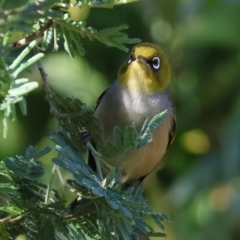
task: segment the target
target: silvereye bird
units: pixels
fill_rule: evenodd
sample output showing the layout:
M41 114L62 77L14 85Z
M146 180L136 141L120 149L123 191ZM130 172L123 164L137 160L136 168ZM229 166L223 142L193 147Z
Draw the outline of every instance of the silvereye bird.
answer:
M116 167L121 167L123 171L122 180L123 183L131 183L137 180L143 180L147 175L153 171L162 158L168 146L173 140L175 134L176 124L174 113L174 108L169 94L170 70L170 66L164 53L155 45L148 43L142 43L133 47L129 57L122 65L119 70L117 79L100 97L97 103L96 111L96 115L100 120L103 126L101 134L104 141L111 141L114 126L118 126L123 129L134 122L138 131L140 130L146 118L150 119L159 113L167 109L167 115L159 126L153 131L153 140L149 143L139 148L112 158L103 159L110 165ZM93 159L90 158L89 165L95 168ZM102 163L103 172L107 174L107 169Z

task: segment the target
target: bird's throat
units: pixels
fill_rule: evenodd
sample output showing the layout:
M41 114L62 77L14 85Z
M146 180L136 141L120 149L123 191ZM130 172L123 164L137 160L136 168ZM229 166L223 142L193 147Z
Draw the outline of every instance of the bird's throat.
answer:
M152 94L159 93L163 91L165 87L150 76L150 77L143 71L130 71L132 72L127 72L123 75L120 75L118 80L121 87L125 88L138 93L147 94L147 95Z

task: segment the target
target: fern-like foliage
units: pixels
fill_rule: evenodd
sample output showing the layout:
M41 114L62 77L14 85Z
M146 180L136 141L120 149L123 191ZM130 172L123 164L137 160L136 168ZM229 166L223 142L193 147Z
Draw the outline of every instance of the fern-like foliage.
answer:
M54 236L55 228L59 229L62 223L64 205L56 191L51 190L50 195L50 204L44 204L44 197L47 187L43 184L36 180L43 175L45 171L42 163L38 159L49 152L51 149L47 147L35 154L34 153L35 148L31 146L26 150L25 156L18 156L15 158L5 158L0 164L0 174L8 179L8 183L0 183L0 192L4 195L4 199L6 199L6 205L0 208L1 213L3 211L9 214L5 219L1 219L2 224L5 226L5 235L9 237L5 239L15 239L16 236L23 233L27 235L29 239L39 239L38 237L44 234L49 237Z
M71 140L64 133L59 133L52 136L53 141L55 142L60 156L53 159L53 162L62 168L66 169L71 172L74 177L74 180L68 180L68 184L78 192L80 197L79 202L76 208L70 210L69 214L66 216L67 222L73 224L74 222L80 224L82 223L85 227L80 230L83 234L90 235L94 233L94 238L98 236L101 239L137 239L137 234L139 233L150 236L165 236L165 234L161 232L155 232L146 221L143 220L143 217L148 216L164 231L163 223L164 219L169 219L167 215L161 214L153 214L151 208L147 203L146 199L142 195L142 189L137 184L124 191L122 190L121 175L121 169L116 170L114 167L104 180L100 179L84 161L83 157L75 149L74 145L70 145ZM81 216L87 214L89 217L87 221ZM96 223L96 219L98 219L98 224ZM75 222L78 218L80 220ZM76 225L74 228L78 228Z
M83 136L82 138L83 132L86 136L86 139L90 135L100 143L102 142L100 135L100 131L101 127L100 122L94 115L94 111L89 108L79 99L67 97L56 93L52 93L52 96L47 99L54 108L53 113L57 118L61 126L69 135L75 144L75 148L80 151L82 151L86 148L85 144Z
M38 86L37 82L28 83L28 79L17 79L18 74L44 56L44 53L39 53L33 57L31 57L23 62L26 56L36 45L36 40L43 51L51 46L53 51L57 51L61 46L62 41L64 48L72 59L77 54L84 55L84 49L81 43L81 38L86 37L91 40L95 39L109 46L116 47L122 50L127 51L125 44L134 44L141 41L136 38L130 39L127 35L120 31L128 29L128 25L124 24L120 26L101 30L97 30L92 27L86 25L86 21L71 21L69 14L65 12L69 6L72 6L69 0L62 1L50 0L41 1L39 0L20 0L16 2L15 0L0 1L0 58L0 67L2 70L0 74L0 89L4 89L0 94L0 111L4 110L4 117L3 121L4 127L4 138L7 134L8 124L8 119L15 119L15 104L19 103L23 114L27 113L26 102L24 96ZM116 5L126 3L132 1L114 0L103 1L99 0L86 0L82 1L78 0L74 6L79 7L87 6L90 7L112 7ZM10 50L29 44L15 60L11 63L12 59ZM10 42L13 31L22 32L22 38L15 42ZM2 84L6 84L8 87L1 88Z
M20 73L34 63L35 63L45 55L43 53L39 53L28 59L24 61L23 60L38 43L34 40L28 47L24 49L21 53L12 63L8 64L4 58L0 58L0 67L2 71L0 75L0 84L7 84L9 87L6 93L2 92L1 100L0 105L0 111L4 111L4 117L3 121L4 127L4 138L7 135L8 123L9 118L15 119L15 103L19 103L22 112L25 116L27 112L27 107L25 99L25 95L34 89L38 87L38 83L33 81L29 83L27 78L18 78L19 73Z
M126 126L124 130L121 129L117 126L114 127L113 133L113 137L111 142L108 141L103 143L99 143L99 147L101 152L105 157L110 158L115 156L121 153L130 151L139 148L148 143L152 141L152 134L153 132L163 120L167 114L167 110L164 111L154 116L150 121L146 119L139 133L137 130L134 123L130 126Z
M58 20L58 19L54 21L55 27L50 29L46 34L45 38L45 47L50 41L50 37L54 37L54 50L58 49L58 39L64 38L64 48L72 59L76 53L76 49L79 54L82 55L84 54L84 50L81 44L80 37L87 37L91 40L95 39L111 47L116 47L124 51L129 50L123 44L135 44L140 42L139 39L129 39L126 33L119 32L128 28L128 25L125 24L118 27L115 27L102 30L99 31L91 27L87 27L85 22L81 21L80 22L68 20L69 19L68 14L65 14L62 20ZM51 33L48 32L51 31Z
M109 174L103 178L100 174L93 171L85 162L83 154L87 147L93 154L98 156L100 161L141 147L151 141L153 132L163 120L167 112L159 113L152 120L146 119L140 131L136 130L134 123L123 130L116 126L113 132L113 142L103 142L100 136L101 125L98 119L94 116L94 112L78 99L66 97L53 92L48 86L44 71L39 61L45 55L41 52L52 47L52 51L57 51L61 46L61 42L68 55L72 58L77 54L84 55L84 49L81 43L81 38L85 37L91 40L97 40L108 46L115 47L127 52L126 44L133 44L138 43L139 39L131 39L122 31L128 28L126 24L106 29L99 30L87 25L85 21L72 21L66 11L69 6L108 8L135 0L78 0L73 4L68 0L59 1L55 0L6 0L0 2L0 69L0 89L3 84L5 88L0 93L0 110L4 111L4 136L6 136L8 119L15 119L15 104L19 103L23 114L27 113L26 102L24 96L39 85L35 82L28 82L28 79L18 77L21 72L37 62L40 71L52 113L57 119L62 130L50 137L55 142L58 155L51 160L57 167L66 169L71 173L73 178L66 181L70 189L76 193L77 199L69 206L65 206L64 202L57 192L39 181L45 172L40 158L49 152L51 148L47 147L35 154L35 148L31 146L27 149L24 156L10 157L0 160L0 175L5 180L0 183L0 192L4 205L0 207L0 238L4 240L14 239L20 234L25 234L28 239L61 239L62 235L69 239L103 239L107 240L124 239L138 239L138 234L162 237L166 235L161 232L155 232L144 219L149 217L164 231L163 220L169 219L167 215L154 213L142 194L142 188L137 183L126 189L121 185L121 169L110 168ZM22 32L22 38L12 43L10 38L13 31ZM13 59L10 50L27 45L17 57ZM97 143L99 154L91 144L91 141ZM35 56L29 57L31 50L35 50Z
M126 129L120 129L117 125L113 131L113 139L111 142L107 141L102 141L100 136L101 124L99 120L94 116L94 111L90 109L83 103L79 99L71 98L60 95L56 93L52 93L52 97L48 99L54 107L56 116L61 124L63 129L67 132L72 139L75 144L75 149L84 150L80 147L85 145L84 139L82 135L83 132L86 136L90 136L97 144L100 152L105 158L113 157L121 153L133 150L139 148L148 143L152 141L152 134L153 132L163 120L167 114L167 110L164 111L156 115L150 120L146 119L140 131L138 133L134 123L130 126L126 126Z
M41 19L52 17L61 17L61 11L56 11L58 10L53 11L52 8L54 6L55 0L39 1L23 0L17 1L11 0L6 1L1 1L1 18L6 21L0 24L0 29L1 33L9 33L5 37L5 42L10 35L10 31L16 30L22 32L24 36L26 34L30 34L36 31L34 25Z
M7 200L7 205L0 208L0 213L3 211L9 214L6 218L1 219L3 226L1 234L8 236L6 239L14 239L18 234L23 233L30 239L42 239L45 237L54 239L56 234L60 232L65 235L68 239L84 239L88 236L93 239L137 239L137 233L140 233L151 236L166 236L162 232L156 233L143 219L144 216L150 216L158 226L164 229L163 224L164 219L169 219L167 215L151 213L151 209L142 195L142 191L140 187L136 185L131 187L125 191L121 191L121 184L118 180L121 175L121 171L112 170L103 182L85 163L81 155L70 143L73 141L65 134L59 133L52 136L60 155L52 160L54 163L70 171L74 175L74 180L68 180L69 185L74 188L81 194L81 198L76 209L72 210L65 206L55 190L51 190L50 197L50 203L46 204L43 199L46 193L47 186L38 182L37 179L44 174L43 164L38 159L49 152L51 148L46 148L34 155L35 148L31 146L28 148L24 156L20 156L16 158L7 158L2 161L0 165L0 174L8 179L9 183L0 183L0 191Z
M12 239L19 234L23 233L27 235L28 239L42 239L47 236L53 238L60 232L69 239L87 239L86 235L92 239L138 239L138 234L161 237L165 236L165 233L159 232L155 232L144 219L144 217L149 217L164 231L163 220L169 219L168 215L153 213L151 208L142 194L142 188L137 184L131 186L127 189L123 190L121 180L121 169L116 169L112 168L108 175L103 180L86 164L81 152L82 148L77 148L76 140L75 136L79 135L78 140L82 136L80 128L89 129L95 138L100 144L98 133L99 123L97 119L93 117L93 112L86 107L80 100L67 98L63 96L56 95L51 100L51 104L55 107L55 111L60 112L58 116L64 131L52 135L51 139L55 142L57 151L59 152L58 156L52 159L53 163L71 172L73 179L68 179L67 182L72 189L77 193L78 199L75 205L65 206L55 190L51 190L49 199L51 203L46 203L44 197L47 193L47 187L36 180L44 174L43 164L38 159L49 152L51 148L46 148L34 155L35 148L29 147L24 155L16 158L8 158L4 159L0 166L0 174L6 177L10 182L0 184L0 191L4 194L8 204L0 209L9 214L5 219L1 220L5 228L5 233ZM145 124L139 133L134 134L130 133L135 130L134 126L128 127L123 131L116 127L114 134L117 138L121 138L127 149L135 149L150 141L154 130L163 119L164 113L156 115L151 121L146 120ZM121 145L118 150L115 146L119 153L124 150ZM80 144L86 144L83 139ZM109 150L107 144L104 149ZM82 118L80 122L75 121ZM71 126L77 127L73 130ZM71 115L70 111L74 111Z
M78 204L79 212L75 208L67 218L71 220L79 217L85 223L85 219L80 217L84 214L89 214L94 221L86 223L88 228L82 228L78 230L88 235L95 233L102 239L137 239L137 234L139 233L150 236L165 236L165 233L156 233L142 218L149 215L157 225L164 230L163 221L167 216L160 214L153 214L151 209L142 195L142 191L140 186L134 186L126 191L122 191L121 174L121 169L112 169L103 181L86 163L73 140L78 134L81 139L81 134L80 129L87 129L92 138L97 142L103 156L112 156L136 149L148 143L152 140L152 134L165 117L167 111L158 114L149 121L148 118L144 123L142 128L138 134L134 125L126 127L123 131L119 127L115 127L113 134L114 138L118 140L114 146L109 142L103 142L99 136L99 122L94 116L94 112L86 108L80 100L72 98L70 102L66 97L54 94L51 103L59 113L60 121L64 129L68 134L61 132L52 136L52 140L56 143L56 148L59 152L59 157L54 158L53 162L57 165L71 172L75 180L67 180L68 184L77 191L81 199ZM99 220L99 224L96 226L95 218ZM65 108L68 114L65 114ZM75 134L71 134L73 130Z
M140 40L136 38L132 39L128 38L127 34L120 32L128 28L126 24L116 27L101 30L97 30L92 27L86 25L86 21L72 21L66 12L67 8L71 5L69 0L63 2L59 2L55 0L38 1L20 0L17 5L15 0L9 0L2 3L0 13L0 19L3 18L4 24L0 24L0 32L5 34L2 36L4 45L0 49L3 55L12 45L6 46L9 42L9 37L11 37L11 31L17 31L22 32L23 39L13 43L13 47L18 47L28 43L35 39L43 37L43 49L46 49L53 40L53 50L57 51L59 47L59 43L63 38L64 42L64 48L71 58L75 56L77 50L78 54L82 55L84 54L84 50L81 44L80 37L87 37L91 40L95 39L109 46L113 46L125 51L129 50L123 44L134 44L140 42ZM78 0L74 6L83 7L83 6L94 7L107 7L125 3L129 1L118 1L114 0L108 1L80 1Z

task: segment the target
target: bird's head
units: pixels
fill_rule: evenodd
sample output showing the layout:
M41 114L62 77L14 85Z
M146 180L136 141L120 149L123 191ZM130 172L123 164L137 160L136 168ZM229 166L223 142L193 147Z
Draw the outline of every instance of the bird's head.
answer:
M156 45L148 43L142 43L133 47L129 57L123 64L120 69L118 73L118 80L122 87L125 87L142 93L149 94L159 93L163 91L168 87L170 79L170 66L167 59L165 55Z

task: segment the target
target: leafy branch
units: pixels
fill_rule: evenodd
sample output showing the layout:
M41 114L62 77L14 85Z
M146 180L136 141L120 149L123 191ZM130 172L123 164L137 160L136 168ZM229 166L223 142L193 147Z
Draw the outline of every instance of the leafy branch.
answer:
M66 181L78 194L80 198L76 207L72 209L64 206L63 201L53 189L50 190L50 203L45 203L44 196L47 192L47 186L36 181L40 177L44 174L43 164L38 160L51 150L48 146L41 151L35 154L35 148L31 146L27 149L25 155L14 158L5 158L0 164L0 174L8 179L11 183L0 183L0 192L5 194L7 205L0 209L1 210L11 215L3 217L0 221L5 227L7 235L11 238L21 233L25 233L30 239L38 239L44 236L42 229L48 229L48 236L54 237L57 232L61 232L69 239L79 239L79 236L90 236L96 239L137 239L137 233L152 236L162 237L166 235L161 232L155 232L148 223L143 220L143 216L149 216L164 231L163 220L169 220L168 215L152 213L151 208L143 197L141 187L136 184L123 191L121 181L120 183L121 170L116 171L114 168L102 181L98 176L85 162L80 152L76 150L74 142L63 132L52 135L52 139L56 144L56 148L60 153L58 157L53 158L52 162L71 172L74 178ZM51 229L47 228L50 224Z
M0 58L0 68L2 69L2 73L0 76L0 83L8 84L9 87L7 93L2 92L2 96L3 98L0 104L0 110L4 111L4 120L3 118L4 132L3 134L5 138L7 136L8 122L9 118L15 119L15 103L19 103L22 113L26 116L27 110L26 102L24 96L28 93L34 89L38 87L38 83L33 81L29 83L27 78L18 78L18 75L24 70L44 56L44 53L39 53L34 56L23 62L22 62L25 57L29 54L32 49L36 46L37 42L33 40L28 47L24 49L18 57L9 65L5 61L3 58Z
M86 27L86 21L72 21L66 11L68 7L73 5L66 3L58 3L54 0L31 2L33 1L24 0L20 1L19 6L14 3L16 2L12 0L7 3L2 4L2 10L0 10L0 19L3 19L4 24L0 24L0 32L4 33L3 42L8 44L8 49L19 47L27 44L32 41L43 37L43 48L45 49L53 39L54 45L53 49L55 52L58 48L58 43L63 37L64 41L64 49L68 52L69 56L73 57L73 45L77 48L79 54L83 55L84 52L80 42L80 37L87 37L92 40L95 39L109 46L113 46L125 51L128 49L122 44L134 44L139 42L139 39L129 39L128 36L120 31L129 28L125 24L118 27L115 27L98 31L92 27ZM106 7L113 6L133 1L112 0L108 1L98 1L94 0L82 1L78 0L74 6L79 7ZM9 45L9 40L12 30L16 30L22 32L23 38ZM1 51L6 51L4 47Z
M138 43L140 39L132 39L128 38L127 34L120 32L128 28L126 24L116 27L105 29L99 31L91 27L87 27L85 21L72 21L64 9L57 7L58 5L55 0L41 1L34 1L22 0L17 3L13 0L9 0L1 3L0 20L3 19L3 22L0 22L0 31L2 34L0 37L2 43L0 47L0 54L2 57L0 60L0 67L2 70L0 77L0 84L7 84L8 88L2 88L0 95L1 99L0 106L0 110L4 111L4 117L3 121L4 127L4 137L7 137L8 119L15 119L15 104L19 103L23 114L27 114L27 106L24 96L38 86L38 82L28 82L28 79L17 79L17 75L44 56L42 52L48 48L51 43L53 43L53 51L59 50L59 43L63 38L64 42L64 49L72 59L77 53L83 56L84 50L79 37L87 37L91 40L95 39L109 46L113 46L125 51L128 51L124 44L131 44ZM110 4L113 6L126 2L124 1L97 1L77 1L78 6L104 6ZM11 59L11 53L8 52L15 48L23 46L29 44L29 46L23 50L21 55L15 59L13 63L6 62L6 59ZM36 40L38 40L38 45L41 46L41 51L38 50L38 54L23 62L24 58L27 56L37 43ZM23 38L13 43L10 43L10 38L14 30L22 32Z
M56 143L56 149L60 154L52 159L54 164L71 172L75 179L68 179L67 183L78 196L76 207L72 205L65 207L63 204L63 200L58 196L56 191L36 181L37 178L41 177L44 173L43 165L37 160L41 157L49 152L50 148L43 149L40 153L34 154L35 148L29 147L24 156L17 157L17 159L11 158L4 159L0 166L1 174L11 181L11 185L0 184L0 191L4 189L7 199L8 205L0 209L12 215L12 217L4 217L1 221L4 225L6 230L5 234L8 234L11 238L19 233L25 233L29 239L36 239L36 236L44 237L42 229L47 229L48 236L55 237L58 231L69 239L79 239L80 236L84 239L89 236L95 239L138 239L138 234L162 237L166 235L161 232L155 232L146 221L142 220L144 216L148 216L164 231L163 221L170 218L167 215L152 213L151 208L143 197L141 187L136 184L123 191L121 180L121 169L116 170L113 168L107 176L103 179L86 164L82 155L83 150L87 145L82 136L81 129L87 129L90 133L96 142L100 143L105 147L106 151L110 151L108 144L104 144L99 136L99 121L93 116L94 112L86 107L79 99L71 99L58 95L52 91L48 85L45 72L39 60L38 63L43 79L43 85L46 90L52 112L58 120L60 125L63 130L57 134L53 134L51 138ZM135 149L151 141L152 132L160 123L163 118L165 113L156 115L150 122L147 119L140 132L133 139L131 132L136 131L134 125L127 127L124 133L118 130L114 133L117 139L121 139L125 144L125 149ZM46 202L44 195L49 195L50 203ZM9 194L11 186L17 186L13 191ZM119 153L124 150L119 147ZM79 143L83 148L78 147ZM29 230L29 224L32 226Z
M64 39L64 46L66 51L68 52L69 56L74 56L74 44L77 48L78 51L82 56L83 52L82 47L79 43L79 35L83 37L87 37L91 40L95 39L111 47L116 47L124 51L129 50L122 44L135 44L141 41L138 39L128 39L127 34L119 32L128 28L127 24L120 25L122 26L110 28L99 31L91 27L86 27L84 22L79 22L68 20L69 21L63 20L55 20L57 33L62 34ZM69 40L72 39L72 41Z
M101 126L100 122L94 115L94 111L90 109L79 99L69 98L56 93L49 87L46 73L40 60L44 56L43 51L53 45L53 51L57 51L62 40L65 50L71 58L77 53L83 55L84 51L80 41L80 37L86 37L91 40L95 39L107 45L127 51L125 44L139 43L139 39L129 39L127 35L120 31L128 29L127 24L98 31L91 27L87 27L85 21L72 21L66 11L67 7L72 6L69 1L58 2L54 0L42 1L21 0L21 1L8 0L0 3L0 21L1 40L0 79L0 84L7 86L7 90L1 91L1 97L0 110L4 111L4 136L6 136L8 119L14 117L16 103L20 104L23 114L27 112L26 103L24 96L38 86L37 82L30 82L25 78L18 78L19 74L33 64L37 63L49 104L51 113L55 116L59 123L60 131L50 137L55 144L58 155L52 159L55 168L68 170L74 178L66 180L70 191L74 192L78 198L71 204L66 206L63 200L51 186L51 180L48 185L40 183L39 178L45 174L44 166L39 159L49 153L51 148L47 147L35 154L35 148L31 146L27 149L24 156L8 157L0 161L0 174L4 181L0 183L1 200L6 204L0 208L0 236L4 239L14 239L20 234L25 234L28 239L61 239L60 232L68 239L87 239L87 238L112 240L117 239L138 239L139 234L163 237L164 233L154 231L143 217L149 217L158 225L160 229L164 230L163 221L170 218L166 215L154 213L142 194L142 188L137 183L124 190L121 181L121 169L115 169L111 167L108 176L102 176L100 167L95 173L84 161L84 152L87 148L95 157L96 165L105 158L138 148L152 141L152 133L165 117L166 111L157 115L151 120L147 119L138 133L134 125L122 129L115 127L113 134L116 143L103 142L99 134ZM132 1L114 0L78 0L74 6L109 7ZM27 45L13 62L9 50ZM13 43L9 40L14 30L20 31L23 38ZM101 154L96 151L89 140L89 135L98 144ZM35 52L34 56L29 57L31 50Z

